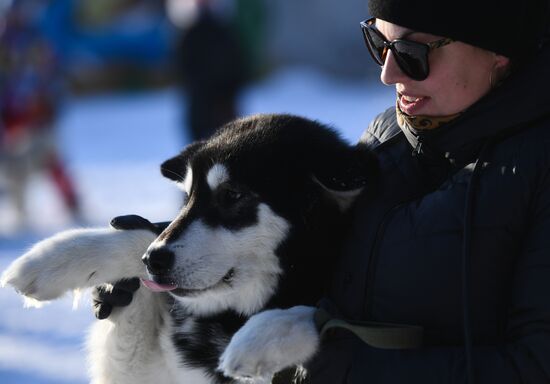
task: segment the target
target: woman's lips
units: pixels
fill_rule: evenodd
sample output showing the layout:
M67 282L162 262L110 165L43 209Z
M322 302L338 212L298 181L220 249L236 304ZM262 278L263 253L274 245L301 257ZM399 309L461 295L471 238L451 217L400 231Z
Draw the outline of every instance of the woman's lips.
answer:
M409 115L413 115L418 114L425 104L428 102L429 98L424 96L415 96L409 95L399 94L398 101L401 111Z

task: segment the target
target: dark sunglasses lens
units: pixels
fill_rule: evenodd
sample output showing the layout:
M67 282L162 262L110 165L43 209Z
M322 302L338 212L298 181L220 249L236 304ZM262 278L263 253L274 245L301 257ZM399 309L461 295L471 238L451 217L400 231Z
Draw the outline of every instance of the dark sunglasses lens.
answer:
M427 77L429 72L428 59L428 54L429 48L425 45L404 40L396 41L393 45L393 51L395 54L395 59L405 74L415 80L423 80Z
M367 27L363 27L363 31L364 37L370 52L374 59L379 65L383 65L385 60L386 53L386 49L383 38L371 28Z

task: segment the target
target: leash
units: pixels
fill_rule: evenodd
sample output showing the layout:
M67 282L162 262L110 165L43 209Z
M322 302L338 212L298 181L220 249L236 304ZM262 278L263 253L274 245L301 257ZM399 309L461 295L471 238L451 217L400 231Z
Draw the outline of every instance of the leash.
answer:
M314 321L319 332L321 339L330 329L344 329L351 332L366 344L376 348L389 349L410 349L422 347L423 335L423 327L417 326L391 323L350 321L334 318L324 309L318 308L314 315Z

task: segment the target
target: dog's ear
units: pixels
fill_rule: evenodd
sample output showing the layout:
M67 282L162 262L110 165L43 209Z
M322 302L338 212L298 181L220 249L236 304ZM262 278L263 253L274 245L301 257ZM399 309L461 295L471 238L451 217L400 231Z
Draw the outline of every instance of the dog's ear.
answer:
M373 190L376 185L377 173L378 168L376 159L372 153L362 144L340 150L332 156L326 156L317 163L321 166L316 168L313 173L312 178L313 182L320 187L324 195L337 204L341 211L345 211L349 209L358 196L366 189Z
M160 167L162 175L167 178L177 182L183 182L186 172L188 163L191 157L204 145L205 141L198 141L189 145L178 155L163 162Z

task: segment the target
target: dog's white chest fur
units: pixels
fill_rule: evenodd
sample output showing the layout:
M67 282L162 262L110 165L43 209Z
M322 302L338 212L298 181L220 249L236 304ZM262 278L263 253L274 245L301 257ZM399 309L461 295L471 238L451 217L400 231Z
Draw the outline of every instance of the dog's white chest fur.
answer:
M174 330L171 318L164 309L165 304L160 295L153 294L145 289L140 289L135 296L133 305L123 310L114 312L109 320L95 323L89 338L89 351L91 371L93 380L92 384L118 383L123 384L148 384L152 383L173 384L181 383L208 384L212 383L203 370L191 368L183 365L179 354L176 350L172 341Z

